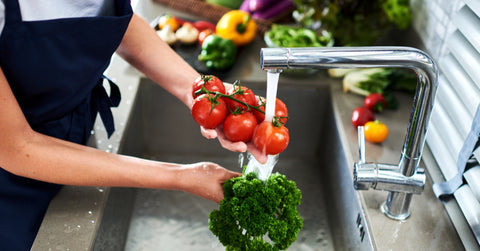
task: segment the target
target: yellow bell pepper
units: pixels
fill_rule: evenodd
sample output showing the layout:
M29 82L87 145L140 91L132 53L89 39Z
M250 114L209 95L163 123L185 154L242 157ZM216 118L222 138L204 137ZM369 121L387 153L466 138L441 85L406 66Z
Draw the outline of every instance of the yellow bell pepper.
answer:
M216 33L223 38L232 40L237 46L241 46L245 45L249 43L254 39L256 34L257 28L255 21L251 18L250 14L244 11L238 10L231 10L224 14L217 23L216 28Z

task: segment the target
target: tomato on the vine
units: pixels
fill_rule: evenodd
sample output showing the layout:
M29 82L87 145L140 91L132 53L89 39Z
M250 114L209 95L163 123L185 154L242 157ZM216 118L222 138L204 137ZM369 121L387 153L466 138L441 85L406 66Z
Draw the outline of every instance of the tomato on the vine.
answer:
M288 116L288 111L287 107L284 102L277 98L276 100L275 107L275 112L274 116L278 118L280 123L284 124L287 122ZM256 118L258 123L264 122L265 118L265 114L261 112L254 109L254 111L253 112ZM261 97L260 98L257 104L258 108L262 111L265 112L266 103L266 99Z
M255 146L261 151L266 154L271 155L275 155L284 151L288 145L289 141L289 132L287 128L279 123L275 126L274 123L268 121L264 121L258 125L254 133L252 140Z
M239 114L232 113L228 115L225 119L223 126L223 131L227 139L233 142L243 141L244 142L249 142L251 139L255 130L257 123L255 116L250 112L243 112Z
M221 81L218 77L211 75L203 75L194 80L192 90L192 95L195 99L198 95L194 94L198 91L201 90L204 85L205 89L211 92L219 92L225 94L226 94L226 91L225 86L222 80Z
M195 98L192 108L191 112L194 119L197 123L205 128L210 129L216 128L218 126L223 122L227 114L227 107L225 101L220 97L217 98L211 95L203 94Z
M233 90L228 93L229 95L234 94L232 97L250 106L256 106L257 102L256 97L252 90L248 88L241 86L235 86ZM244 105L232 99L226 98L225 101L230 111L234 112L238 107L238 110L243 111L248 111L248 108Z

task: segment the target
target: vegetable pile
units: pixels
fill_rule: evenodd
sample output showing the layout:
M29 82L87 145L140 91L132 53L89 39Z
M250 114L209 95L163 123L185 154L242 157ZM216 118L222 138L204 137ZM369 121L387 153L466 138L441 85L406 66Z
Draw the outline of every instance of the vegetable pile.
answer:
M303 226L303 220L299 215L297 207L301 202L301 192L296 186L295 182L287 179L284 175L277 173L272 174L266 181L259 180L254 172L242 176L234 178L225 182L223 186L224 194L224 200L221 202L219 210L212 211L209 215L209 228L213 234L217 236L220 242L229 250L285 250L296 240L298 233ZM266 240L267 236L271 242Z
M364 102L364 106L359 106L352 112L352 116L351 121L355 129L359 126L364 126L365 132L365 139L373 143L380 143L384 141L388 136L388 127L384 123L375 118L374 112L381 112L386 106L386 101L382 94L376 93L372 93L365 97Z
M218 77L211 75L203 75L194 81L192 94L194 98L194 102L191 110L192 116L197 123L205 128L210 129L220 128L223 131L227 139L233 142L252 142L261 151L266 154L275 155L284 151L288 145L289 141L289 130L283 125L287 122L288 116L288 111L286 106L281 100L277 98L275 108L275 113L272 121L264 121L265 117L265 109L266 99L259 97L258 99L251 89L240 85L240 81L236 81L233 85L233 90L227 92L223 83Z
M373 44L393 26L395 26L399 29L405 29L410 26L412 17L410 9L409 0L378 0L374 1L366 0L326 0L322 1L302 0L294 0L297 8L294 12L294 17L306 27L311 27L320 23L322 28L332 32L335 42L337 46L364 46Z
M372 93L379 93L386 99L386 108L393 109L397 108L398 103L394 95L394 91L402 91L413 94L415 92L417 84L417 78L414 72L396 68L372 68L370 69L357 69L344 72L339 75L335 75L335 71L329 71L331 76L339 77L343 76L343 88L344 92L350 92L365 96L366 96ZM346 73L345 76L341 74Z
M234 64L236 60L238 48L247 45L255 38L257 27L255 22L249 13L239 10L232 10L224 14L216 24L204 20L192 21L187 21L175 16L167 14L159 17L158 22L154 27L159 37L171 46L179 45L194 45L198 44L201 48L200 54L198 56L198 60L204 63L208 70L225 71L230 69Z

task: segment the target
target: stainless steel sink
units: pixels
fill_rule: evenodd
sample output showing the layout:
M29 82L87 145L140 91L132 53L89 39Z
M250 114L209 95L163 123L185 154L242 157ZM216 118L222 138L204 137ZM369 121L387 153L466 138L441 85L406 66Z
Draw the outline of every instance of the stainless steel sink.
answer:
M290 118L286 125L290 131L291 143L282 154L274 171L285 174L288 178L295 181L303 196L299 211L304 221L304 227L300 232L296 241L288 250L373 250L373 244L356 192L353 187L352 178L334 121L328 84L296 85L293 79L284 79L280 76L278 95L288 106ZM226 250L208 229L208 213L214 209L218 208L218 204L181 192L143 189L111 188L109 197L95 244L94 250ZM184 105L148 79L143 79L136 100L134 111L120 149L121 154L137 156L157 160L187 163L202 161L214 161L229 169L241 172L238 162L239 154L222 149L217 140L207 140L200 135L198 126L191 117L188 110ZM265 95L265 83L243 83L260 95Z

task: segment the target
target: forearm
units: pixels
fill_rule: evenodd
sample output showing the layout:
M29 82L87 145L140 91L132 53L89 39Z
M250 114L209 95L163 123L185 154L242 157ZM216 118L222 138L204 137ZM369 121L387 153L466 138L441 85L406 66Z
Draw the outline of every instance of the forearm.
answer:
M15 174L21 176L58 184L88 186L115 186L144 187L170 189L181 189L173 182L181 169L181 165L157 162L103 152L93 148L72 143L33 132L25 136L16 137L16 143L11 145L2 157L2 167Z
M187 63L173 50L157 36L154 30L149 26L147 22L137 15L134 15L125 34L121 44L117 51L118 54L133 66L178 98L190 108L192 104L193 100L191 96L191 90L193 81L200 75Z

